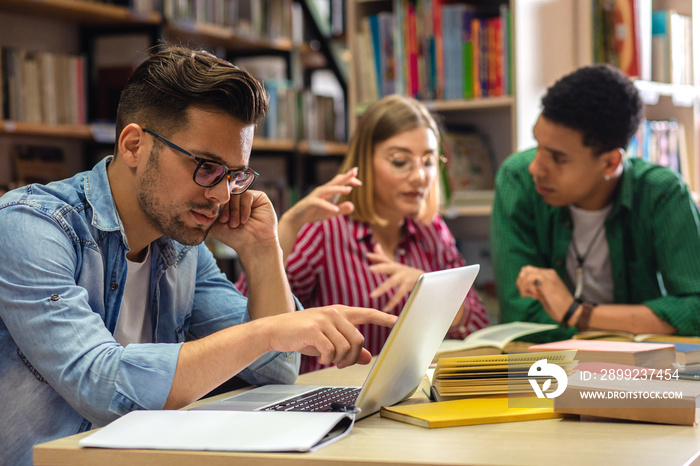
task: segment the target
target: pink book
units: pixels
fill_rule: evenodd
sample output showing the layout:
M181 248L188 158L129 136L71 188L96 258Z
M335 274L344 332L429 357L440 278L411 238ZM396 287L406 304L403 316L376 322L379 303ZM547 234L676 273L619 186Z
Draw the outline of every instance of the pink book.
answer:
M656 368L670 368L675 360L675 348L674 344L657 343L623 342L611 341L570 339L566 340L529 346L529 351L546 351L577 350L576 359L580 362L606 362Z

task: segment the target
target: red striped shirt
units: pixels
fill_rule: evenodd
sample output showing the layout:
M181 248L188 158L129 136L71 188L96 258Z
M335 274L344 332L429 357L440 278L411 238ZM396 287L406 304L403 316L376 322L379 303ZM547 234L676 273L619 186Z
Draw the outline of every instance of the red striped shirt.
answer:
M387 275L369 272L370 263L366 255L374 250L375 241L369 225L343 216L337 216L326 221L308 224L302 228L287 262L287 273L292 291L304 307L317 307L335 304L382 309L394 294L394 289L377 298L370 298L370 292L387 279ZM398 262L426 272L458 267L465 264L456 247L454 238L441 217L436 216L430 225L407 219L406 232L399 245L394 259ZM465 313L459 325L452 328L447 335L452 338L461 338L474 331L488 325L488 315L476 291L472 288L465 300ZM370 324L357 325L365 340L364 346L374 355L378 354L388 336L390 329ZM316 357L303 356L300 373L307 372L325 367L319 364ZM403 307L408 296L407 294L390 313L397 314ZM235 285L245 293L245 278L241 277Z

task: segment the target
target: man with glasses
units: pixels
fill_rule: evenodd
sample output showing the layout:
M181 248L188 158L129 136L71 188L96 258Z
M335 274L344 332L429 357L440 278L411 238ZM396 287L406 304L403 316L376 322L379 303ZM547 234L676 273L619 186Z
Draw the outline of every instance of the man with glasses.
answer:
M632 80L610 65L595 65L581 68L558 80L542 99L542 111L533 131L538 147L511 156L501 165L496 178L496 192L490 230L500 309L504 321L557 322L561 328L533 336L534 339L550 340L568 338L575 332L590 329L662 334L700 335L700 215L687 187L680 176L667 168L625 156L625 150L639 126L642 115L642 103Z
M0 199L0 227L5 242L0 254L0 391L4 400L0 412L0 446L7 464L32 464L31 445L101 426L134 409L178 409L196 400L235 375L253 384L292 383L297 376L300 352L342 367L371 360L355 325L368 322L391 327L396 317L375 310L340 306L299 310L285 275L274 210L264 193L248 190L257 175L248 165L255 126L268 109L263 86L245 71L203 52L170 46L153 55L137 68L122 93L117 114L115 155L99 162L92 170L49 185L32 185L12 191ZM220 272L210 251L202 243L208 234L237 250L251 285L248 300Z

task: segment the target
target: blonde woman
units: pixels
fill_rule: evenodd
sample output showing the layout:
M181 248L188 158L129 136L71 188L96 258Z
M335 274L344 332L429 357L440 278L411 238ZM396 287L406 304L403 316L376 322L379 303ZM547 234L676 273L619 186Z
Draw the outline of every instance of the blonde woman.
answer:
M398 314L417 279L424 272L452 268L464 265L452 235L438 213L439 191L438 173L439 157L439 133L437 124L426 108L416 100L392 94L370 105L362 117L338 175L328 183L317 188L282 215L279 224L280 243L283 250L291 289L304 306L339 304L376 308L392 314ZM459 338L488 324L488 315L477 293L471 289L448 335ZM381 350L390 330L373 325L358 325L365 338L364 346L374 355ZM301 373L324 367L313 357L302 358Z

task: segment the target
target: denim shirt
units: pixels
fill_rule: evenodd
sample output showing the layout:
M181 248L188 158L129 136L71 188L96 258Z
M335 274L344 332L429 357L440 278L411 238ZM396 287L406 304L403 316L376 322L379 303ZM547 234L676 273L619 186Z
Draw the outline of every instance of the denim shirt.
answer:
M92 425L101 426L132 410L162 408L170 391L182 342L203 337L222 329L249 321L247 301L219 269L213 256L205 245L185 246L163 237L152 243L151 279L148 300L152 321L153 343L120 345L113 338L126 281L128 244L111 192L106 168L111 158L106 158L89 171L65 180L44 185L31 185L11 191L0 199L0 228L3 240L0 256L0 446L2 460L12 464L32 464L32 445L88 430ZM270 352L261 357L238 375L252 384L294 383L298 372L299 354Z

